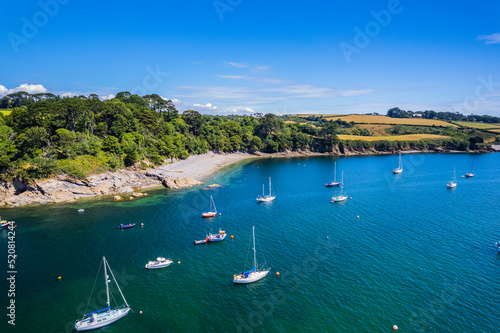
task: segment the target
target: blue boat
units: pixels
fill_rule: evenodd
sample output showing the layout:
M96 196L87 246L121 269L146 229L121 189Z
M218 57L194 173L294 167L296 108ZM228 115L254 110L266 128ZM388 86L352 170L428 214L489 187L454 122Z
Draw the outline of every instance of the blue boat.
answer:
M326 187L336 187L340 186L340 183L342 182L337 182L336 179L336 163L335 161L334 177L334 181L332 182L328 182L326 183Z
M135 223L131 223L126 225L121 224L119 228L122 229L132 228L135 227Z

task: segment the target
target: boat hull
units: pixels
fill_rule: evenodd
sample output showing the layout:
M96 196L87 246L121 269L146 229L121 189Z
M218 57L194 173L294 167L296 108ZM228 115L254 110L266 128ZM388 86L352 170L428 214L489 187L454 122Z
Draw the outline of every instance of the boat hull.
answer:
M393 169L393 174L401 174L403 171L403 169Z
M173 263L173 261L169 260L167 260L167 262L159 264L155 264L154 262L150 262L147 264L145 266L146 269L154 269L167 267Z
M202 213L202 217L204 218L208 218L215 217L217 213L215 212L209 212L205 213Z
M255 282L263 278L269 273L270 269L266 270L253 272L249 274L247 278L243 278L239 275L235 276L233 280L233 283L242 284L246 284L250 283Z
M126 225L122 225L118 228L122 229L126 229L135 227L135 223L133 224Z
M467 173L466 176L466 178L469 178L474 177L474 174L470 173Z
M456 188L457 184L453 182L452 183L448 183L447 186L447 188L453 189L451 188Z
M259 197L256 199L258 203L263 202L269 202L273 201L276 197L277 196L262 196L264 197Z
M332 200L330 201L331 203L335 202L339 202L346 201L347 199L347 195L343 196L332 197Z
M122 309L117 309L106 312L102 315L97 317L97 321L93 321L93 317L89 317L75 323L75 328L78 331L86 331L95 329L103 327L111 324L122 318L127 315L131 308L124 308Z
M341 183L339 182L330 182L332 183L327 183L325 184L327 188L328 187L339 187Z

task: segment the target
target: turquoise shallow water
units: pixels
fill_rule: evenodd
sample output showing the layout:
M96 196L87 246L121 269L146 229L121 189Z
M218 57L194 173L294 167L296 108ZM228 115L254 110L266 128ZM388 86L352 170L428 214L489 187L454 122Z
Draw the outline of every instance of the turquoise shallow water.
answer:
M16 220L17 279L16 284L16 327L8 326L5 314L0 326L1 332L72 332L75 320L83 314L102 256L106 256L124 293L134 312L100 332L389 332L395 323L401 332L496 332L500 324L498 313L500 262L494 243L500 239L499 209L500 155L434 154L403 155L404 173L394 176L390 170L398 165L398 156L378 156L339 158L323 157L258 160L234 166L216 175L213 181L225 185L218 190L202 191L201 187L180 191L162 190L148 191L153 195L133 202L114 203L104 199L79 203L1 210L1 217ZM262 251L272 271L265 279L250 285L233 285L232 277L251 263L251 228L256 225L257 248ZM345 192L353 199L332 205L329 201L338 188L325 188L325 182L333 180L333 161L337 161L337 175L344 171ZM216 244L192 245L193 240L204 238L206 232L220 227L235 237ZM271 175L277 199L272 203L256 204L255 199ZM143 265L159 256L171 257L176 263L165 269L146 270ZM204 221L199 215L209 206L209 195L213 195L221 217ZM97 310L101 304L104 287L102 273L97 280L97 299L92 300L89 311ZM2 309L7 306L6 263L1 285ZM455 164L459 184L454 191L445 188L451 178ZM7 233L0 231L0 247L7 258ZM123 231L117 225L131 222L146 225ZM473 161L476 177L469 179L459 177L469 171ZM76 212L79 207L85 208L84 214Z

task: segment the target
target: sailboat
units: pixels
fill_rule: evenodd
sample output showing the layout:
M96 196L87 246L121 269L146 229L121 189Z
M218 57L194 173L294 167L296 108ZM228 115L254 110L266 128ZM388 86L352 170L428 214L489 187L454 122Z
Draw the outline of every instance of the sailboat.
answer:
M343 178L343 171L342 174L342 180L340 185L341 191L340 195L332 197L331 203L344 201L347 200L347 194L343 194L343 185L344 187Z
M263 187L263 194L262 196L258 196L256 200L257 200L258 203L263 202L268 202L273 201L276 197L277 196L272 196L271 189L271 177L269 177L269 195L265 195L264 192L264 184Z
M447 188L456 188L457 184L456 178L456 174L455 165L454 167L454 173L453 180L447 183Z
M253 233L253 248L254 254L253 263L253 267L251 270L243 272L233 277L233 282L241 284L246 283L251 283L259 280L265 277L269 272L271 268L266 266L266 262L260 267L258 266L256 257L255 236L255 228L253 225L252 229Z
M338 187L340 184L340 182L336 182L336 163L335 161L334 174L334 180L335 181L326 183L326 187Z
M403 172L402 159L401 155L401 151L399 151L399 163L398 168L393 169L393 174L401 174Z
M202 217L205 218L215 217L217 213L217 212L214 201L212 196L210 196L210 210L202 213Z
M83 331L95 329L103 327L108 325L120 319L126 315L131 310L114 276L108 263L103 256L104 272L105 282L106 286L107 302L107 306L106 308L89 313L85 314L81 320L77 320L74 328L78 331ZM108 284L110 282L109 277L107 274L107 269L108 269L122 297L125 304L119 307L114 309L110 309L110 294Z
M466 173L466 178L470 178L474 176L473 171L472 173L473 169L473 163L472 161L471 169L470 173Z

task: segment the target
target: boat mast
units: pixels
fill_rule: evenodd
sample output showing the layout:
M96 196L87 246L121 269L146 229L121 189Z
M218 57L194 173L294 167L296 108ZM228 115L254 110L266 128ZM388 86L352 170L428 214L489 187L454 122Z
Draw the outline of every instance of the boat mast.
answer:
M266 196L265 195L265 186L263 183L263 193L262 197Z
M271 177L269 177L269 184L270 192L269 196L271 197Z
M336 182L336 163L335 161L334 172L334 182Z
M108 282L107 267L106 269L107 263L105 258L103 255L104 272L105 281L106 285L107 303L108 307L110 307L109 291ZM110 311L109 308L108 311Z
M341 195L342 197L344 183L343 182L343 172L342 170L342 174L341 189Z
M255 241L255 237L254 226L252 227L253 231L253 242L254 258L254 267L257 268L256 254Z
M399 169L402 169L402 162L401 151L399 151Z
M130 307L125 298L118 284L110 267L109 268L109 264L107 264L110 272L117 287L127 307ZM108 306L109 304L109 293L108 295Z

